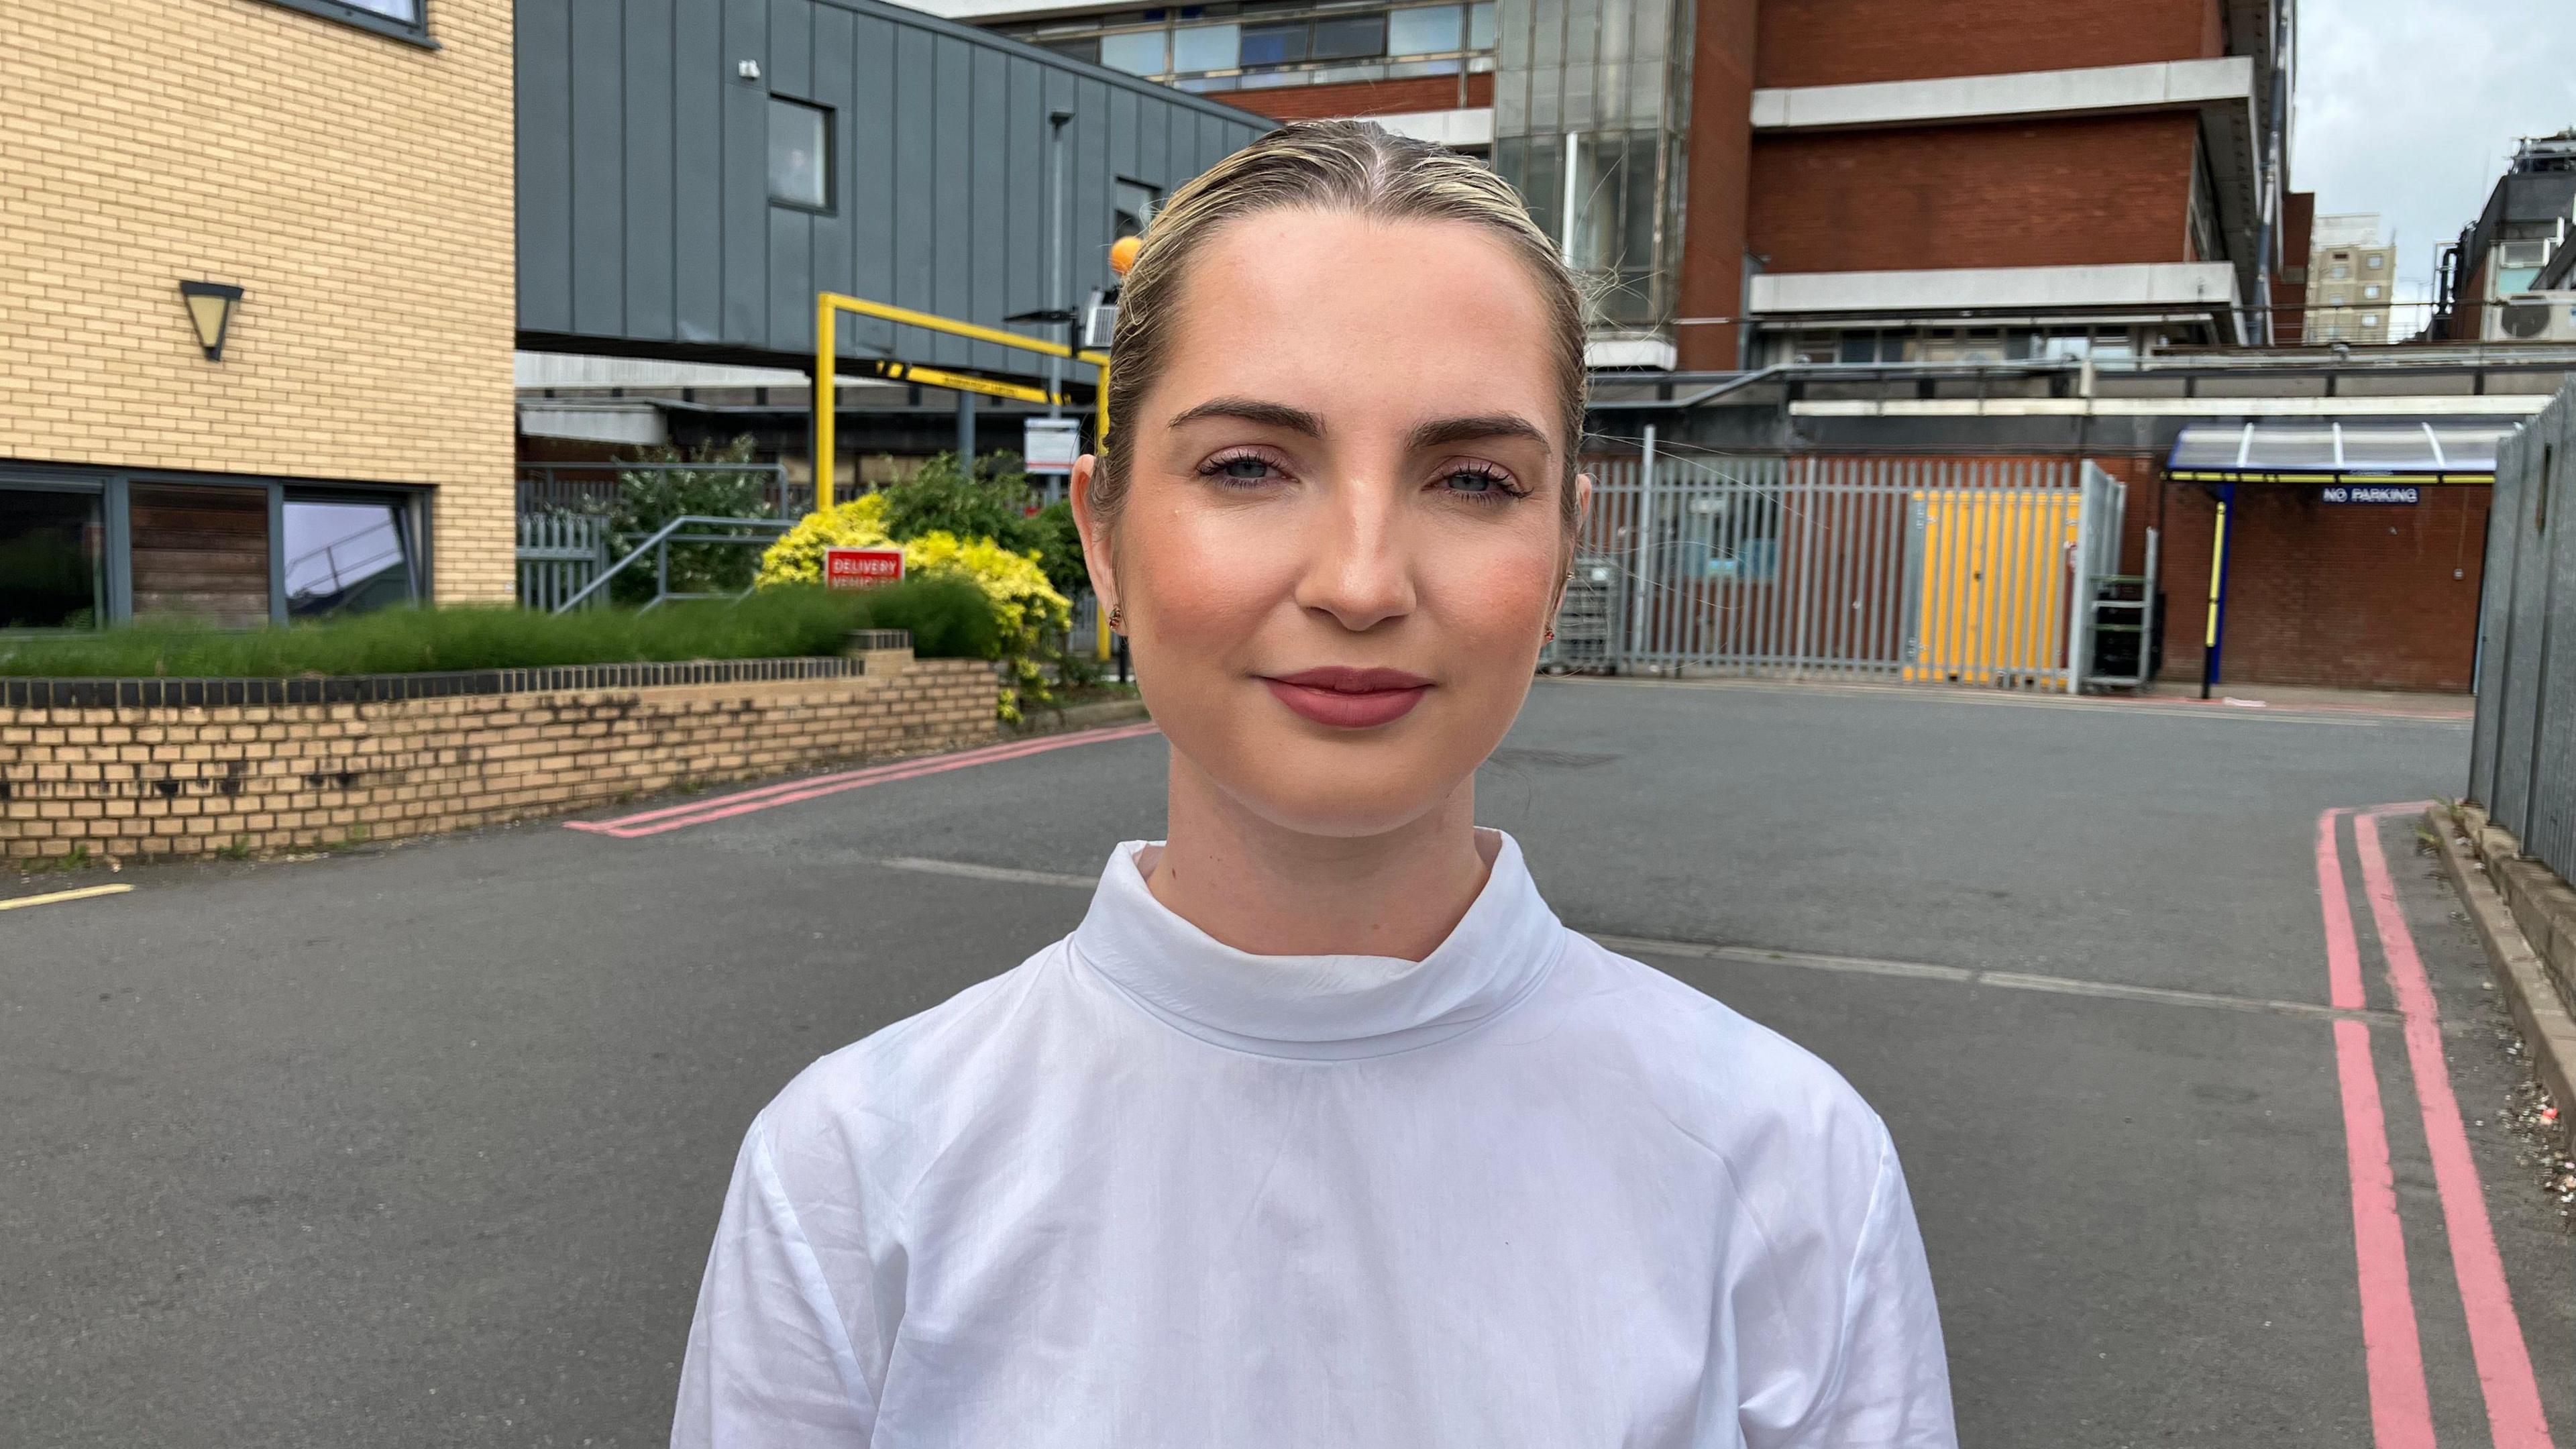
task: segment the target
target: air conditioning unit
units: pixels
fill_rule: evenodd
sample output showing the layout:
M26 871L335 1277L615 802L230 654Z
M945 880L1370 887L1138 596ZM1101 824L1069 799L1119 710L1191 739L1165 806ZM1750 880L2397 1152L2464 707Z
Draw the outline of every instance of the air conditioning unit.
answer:
M2502 299L2495 309L2494 337L2520 341L2576 342L2576 291L2522 292Z
M2545 265L2552 247L2551 241L2545 238L2498 242L2497 247L2497 266L2507 269L2536 268Z

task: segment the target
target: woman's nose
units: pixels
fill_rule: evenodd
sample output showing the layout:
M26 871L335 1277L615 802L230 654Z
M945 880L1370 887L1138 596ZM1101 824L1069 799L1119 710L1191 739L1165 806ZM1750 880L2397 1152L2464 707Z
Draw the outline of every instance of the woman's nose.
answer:
M1329 490L1326 502L1309 533L1296 601L1308 610L1330 615L1344 629L1363 632L1411 612L1415 606L1414 567L1391 487L1357 483Z

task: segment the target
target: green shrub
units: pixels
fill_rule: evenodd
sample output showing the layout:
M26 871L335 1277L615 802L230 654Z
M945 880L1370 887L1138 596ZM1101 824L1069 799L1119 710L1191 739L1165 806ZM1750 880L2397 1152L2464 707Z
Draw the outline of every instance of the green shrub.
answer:
M756 441L746 434L723 446L701 445L687 452L668 446L647 449L634 461L703 466L621 471L610 518L614 550L620 557L679 516L768 518L774 515L765 474L727 466L752 462ZM750 588L760 549L756 546L726 543L673 543L669 549L669 589L678 593L740 593ZM654 596L654 570L639 564L618 574L608 585L616 602L639 604Z
M448 671L566 665L835 655L853 628L913 629L916 653L924 657L999 658L1003 632L994 607L971 581L927 577L875 590L834 592L814 586L767 587L741 600L683 603L641 614L619 609L579 610L561 616L499 606L399 609L254 630L224 630L197 624L141 624L90 634L49 634L0 638L0 675L67 677L276 677Z

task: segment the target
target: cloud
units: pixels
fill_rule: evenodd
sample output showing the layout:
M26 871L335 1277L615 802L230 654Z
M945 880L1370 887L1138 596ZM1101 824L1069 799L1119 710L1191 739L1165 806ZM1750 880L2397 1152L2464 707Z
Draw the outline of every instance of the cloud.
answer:
M2477 218L2518 137L2550 134L2576 125L2576 31L2565 0L2301 0L2290 185L2317 193L2318 213L2379 212L2398 244L2398 296L2429 296L2436 249Z

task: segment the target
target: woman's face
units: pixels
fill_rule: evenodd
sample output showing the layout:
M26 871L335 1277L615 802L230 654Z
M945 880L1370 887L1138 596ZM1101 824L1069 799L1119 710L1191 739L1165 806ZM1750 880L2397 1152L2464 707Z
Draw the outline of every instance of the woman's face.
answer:
M1122 606L1143 693L1183 762L1269 822L1306 833L1360 837L1414 821L1449 797L1499 742L1525 697L1568 559L1559 492L1564 468L1548 315L1535 279L1499 240L1464 222L1374 222L1345 213L1290 210L1243 217L1210 237L1193 259L1172 317L1167 364L1130 421L1131 487L1114 521L1088 510L1089 457L1077 471L1076 493L1096 588Z

